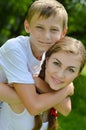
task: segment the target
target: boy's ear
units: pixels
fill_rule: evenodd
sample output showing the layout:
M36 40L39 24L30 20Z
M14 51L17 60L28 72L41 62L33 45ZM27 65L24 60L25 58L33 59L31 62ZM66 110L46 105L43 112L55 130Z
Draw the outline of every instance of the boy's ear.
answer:
M26 19L24 22L24 27L26 32L29 33L30 32L29 23Z
M63 30L61 38L65 37L65 36L67 32L67 28Z

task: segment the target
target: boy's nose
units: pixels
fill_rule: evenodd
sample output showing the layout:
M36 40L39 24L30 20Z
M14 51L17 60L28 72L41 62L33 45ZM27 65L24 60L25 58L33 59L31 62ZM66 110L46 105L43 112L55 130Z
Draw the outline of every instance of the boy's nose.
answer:
M45 35L46 39L50 39L50 32L48 31L46 31Z

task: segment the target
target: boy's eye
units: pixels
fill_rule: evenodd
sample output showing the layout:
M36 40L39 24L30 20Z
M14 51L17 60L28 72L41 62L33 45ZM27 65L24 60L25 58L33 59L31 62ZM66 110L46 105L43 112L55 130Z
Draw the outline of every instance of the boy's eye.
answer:
M44 28L40 26L36 26L36 28L41 29L42 29Z
M60 30L56 29L51 29L52 32L58 32Z

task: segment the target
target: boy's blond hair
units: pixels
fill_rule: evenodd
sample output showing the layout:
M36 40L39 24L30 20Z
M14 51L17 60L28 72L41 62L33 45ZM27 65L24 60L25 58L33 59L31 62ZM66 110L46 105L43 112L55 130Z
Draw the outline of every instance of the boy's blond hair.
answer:
M51 16L55 16L56 18L56 15L61 17L63 21L63 30L69 28L67 27L68 25L68 15L66 10L62 4L55 0L37 0L34 2L33 3L28 10L26 16L26 18L28 21L30 23L33 17L33 16L37 14L38 16L46 19L47 18Z

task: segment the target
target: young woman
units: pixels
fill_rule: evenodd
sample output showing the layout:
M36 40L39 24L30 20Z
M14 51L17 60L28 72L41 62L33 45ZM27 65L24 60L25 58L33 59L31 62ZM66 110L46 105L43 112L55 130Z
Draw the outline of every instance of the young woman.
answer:
M48 86L46 87L50 87L50 90L57 91L58 91L64 88L64 89L79 75L83 68L86 62L86 51L82 43L79 41L73 38L67 37L65 37L57 43L52 46L46 53L44 62L43 62L41 71L40 72L39 77L47 82ZM57 122L56 120L57 116L57 112L55 109L56 106L59 105L58 110L59 112L61 107L59 104L55 104L54 105L55 107L38 115L36 116L35 117L35 125L34 122L34 117L29 114L26 109L22 112L23 113L18 114L14 112L17 107L19 107L19 106L15 105L17 106L13 108L11 104L12 109L11 110L10 106L3 102L2 107L0 114L0 122L1 128L4 124L5 122L5 128L7 124L6 121L8 117L9 123L9 128L8 130L12 130L12 128L13 126L13 129L18 130L20 129L19 125L22 126L23 128L23 130L57 130ZM36 84L37 93L41 94L40 90L38 89ZM36 77L33 79L37 80ZM15 122L14 119L17 119ZM25 129L23 126L25 125ZM3 121L3 125L2 123ZM18 125L16 125L17 123ZM48 125L48 129L47 127ZM10 128L11 126L11 129Z
M49 84L50 88L56 91L62 89L64 87L69 86L67 85L71 82L79 75L83 68L86 62L86 51L82 43L79 41L73 38L69 37L65 37L56 44L53 45L46 53L45 60L43 64L42 63L42 68L39 76ZM46 119L49 121L48 125L48 129L46 130L57 130L58 126L56 119L57 114L56 113L55 109L53 108L54 109L50 109L48 115ZM41 118L39 118L39 116L35 118L35 128L32 130L36 130L37 128L38 127L40 129L38 126L40 126L40 124L38 125L38 123Z

